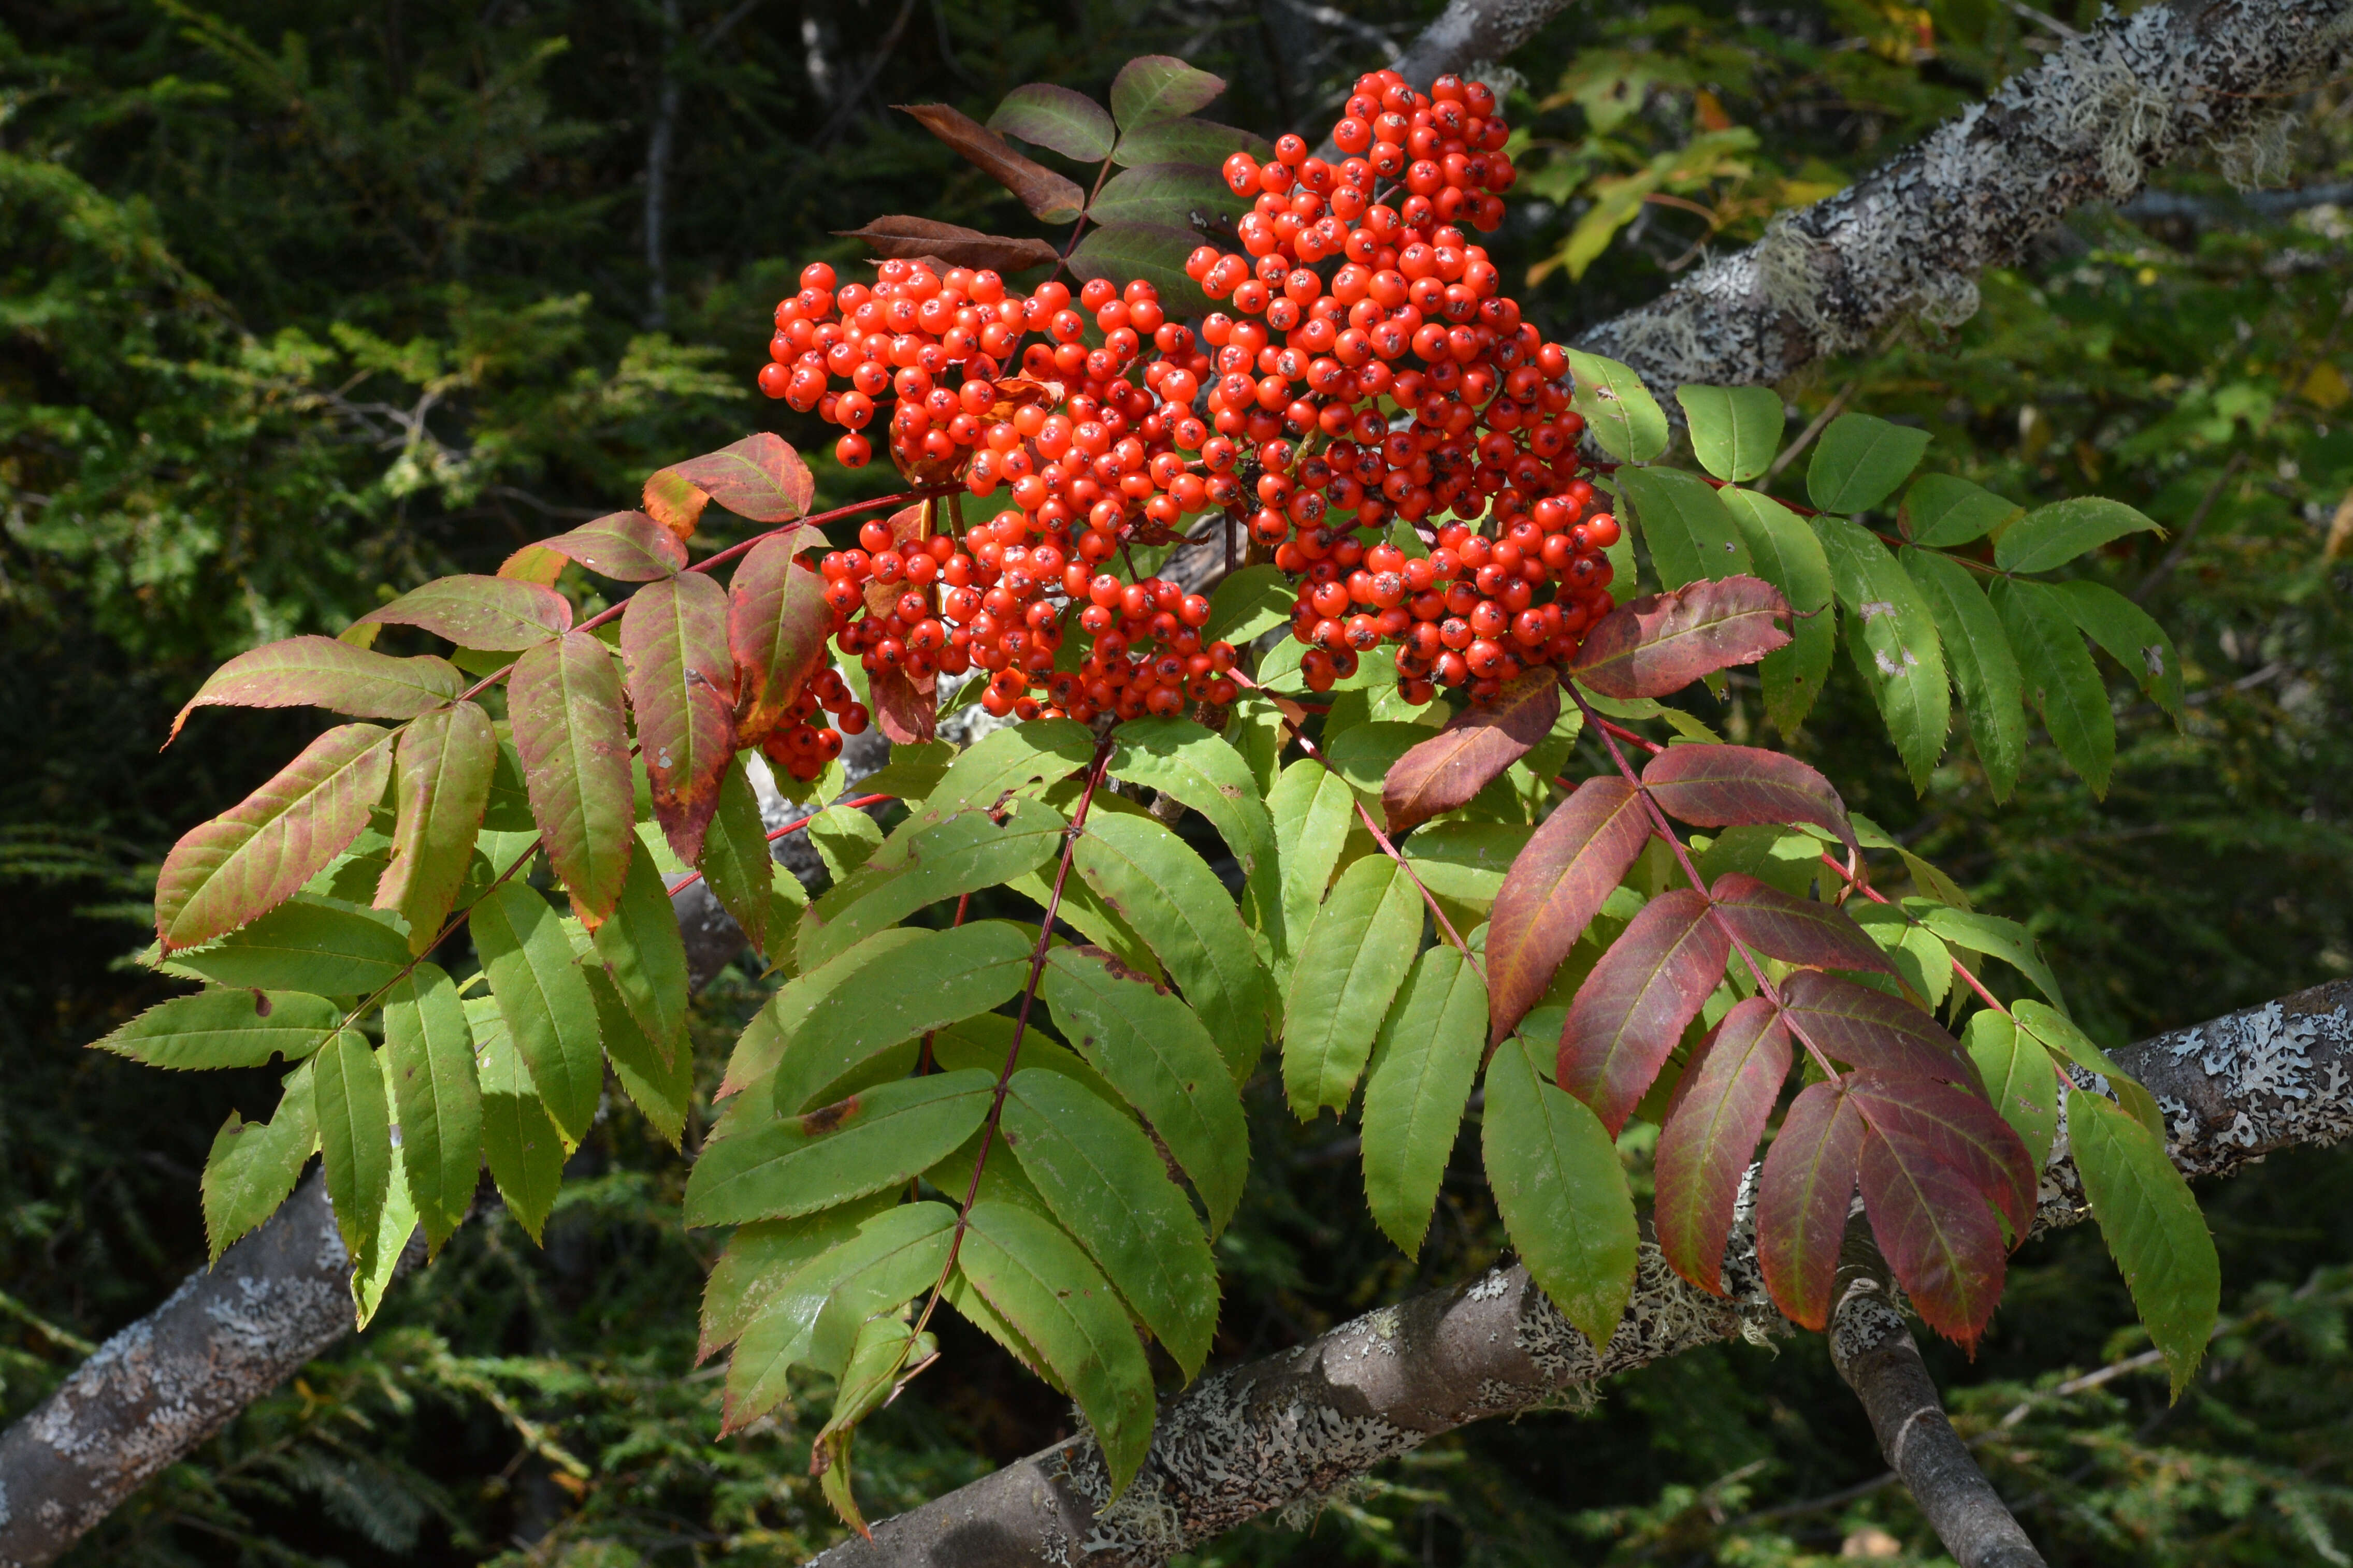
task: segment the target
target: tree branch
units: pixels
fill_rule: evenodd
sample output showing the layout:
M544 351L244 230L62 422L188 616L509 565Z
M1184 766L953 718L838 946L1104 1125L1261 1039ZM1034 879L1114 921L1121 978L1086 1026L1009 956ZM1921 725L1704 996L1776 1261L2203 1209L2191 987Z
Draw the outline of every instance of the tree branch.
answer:
M1452 0L1444 12L1427 26L1392 67L1415 87L1425 89L1439 74L1464 74L1473 67L1493 65L1518 48L1567 5L1567 0Z
M2151 170L2204 145L2232 164L2283 110L2281 99L2345 58L2347 0L2178 0L2112 19L2063 47L1839 195L1777 218L1759 243L1683 278L1657 300L1585 331L1579 346L1625 361L1662 394L1683 383L1776 384L1817 358L1862 348L1891 322L1915 315L1941 327L1963 322L1978 309L1977 274L2019 258L2029 242L2087 200L2127 201Z
M1206 1378L1163 1408L1150 1455L1133 1487L1105 1510L1106 1475L1092 1436L1074 1437L891 1521L819 1557L827 1568L995 1568L998 1564L1086 1561L1092 1568L1150 1568L1262 1512L1316 1500L1383 1462L1470 1421L1529 1410L1673 1353L1736 1337L1760 1340L1788 1329L1763 1290L1746 1215L1727 1246L1724 1298L1709 1296L1674 1276L1651 1244L1642 1247L1635 1292L1616 1334L1599 1354L1515 1266L1363 1316L1288 1352ZM2131 1047L2116 1055L2167 1109L2176 1163L2191 1175L2225 1175L2280 1147L2332 1143L2353 1132L2353 982L2337 982ZM2063 1141L2043 1176L2037 1232L2072 1225L2089 1215Z

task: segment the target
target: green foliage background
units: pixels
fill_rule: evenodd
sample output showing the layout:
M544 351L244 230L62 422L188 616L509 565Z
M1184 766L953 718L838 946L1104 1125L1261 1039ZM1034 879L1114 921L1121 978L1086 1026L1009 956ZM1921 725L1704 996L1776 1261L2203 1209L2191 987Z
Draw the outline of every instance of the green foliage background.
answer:
M304 734L301 718L206 712L159 759L167 717L215 661L263 640L340 625L429 574L488 568L519 542L626 503L651 468L760 427L806 445L833 500L884 482L833 468L818 431L750 393L774 300L802 259L855 256L832 232L895 211L1034 233L1015 203L883 104L944 99L982 116L1010 85L1044 79L1098 91L1129 55L1176 51L1234 82L1217 114L1270 133L1328 116L1346 81L1438 7L1392 0L1328 13L1287 3L564 3L444 7L53 0L0 23L0 721L13 747L0 779L0 1376L12 1416L204 1258L194 1176L225 1113L267 1110L265 1074L171 1079L79 1048L156 996L127 965L146 880L176 833L250 789ZM1997 809L1965 747L1915 796L1857 684L1841 677L1799 742L1852 803L2041 935L2086 1024L2107 1045L2353 972L2353 635L2344 596L2353 583L2353 229L2330 207L2258 211L2195 167L2164 177L2202 216L2082 212L2019 268L1987 277L1978 317L1947 338L1915 330L1790 388L1795 430L1831 401L1932 430L1928 463L2030 503L2090 492L2130 501L2176 531L2114 547L2089 572L2147 602L2182 646L2195 707L2183 734L2119 680L2116 783L2097 801L2038 743L2014 801ZM684 1166L624 1115L603 1122L577 1156L543 1252L493 1210L353 1342L144 1491L77 1551L78 1563L794 1563L839 1531L806 1472L808 1424L779 1421L716 1444L717 1382L694 1371L691 1302L716 1244L676 1224ZM2343 1563L2353 1549L2353 1166L2307 1151L2206 1194L2225 1265L2225 1337L2179 1406L2149 1368L2063 1394L2064 1379L2139 1352L2128 1302L2087 1228L2030 1248L1980 1358L1940 1366L1963 1426L2055 1563ZM2048 49L2048 31L1984 0L1804 0L1766 19L1709 3L1573 8L1514 60L1527 174L1497 251L1543 322L1560 334L1654 295L1703 243L1746 243L1776 208L1820 195ZM1865 1426L1814 1342L1690 1354L1615 1386L1599 1406L1439 1442L1307 1520L1237 1531L1201 1563L1797 1563L1880 1547L1934 1561L1934 1543L1881 1470ZM1379 1237L1332 1125L1295 1127L1268 1081L1252 1089L1256 1180L1219 1256L1229 1283L1217 1357L1257 1354L1493 1258L1501 1233L1476 1184L1451 1182L1418 1264ZM911 1505L1060 1434L1070 1414L976 1336L950 1337L946 1364L871 1426L859 1466L870 1513ZM682 92L659 302L643 233L649 136L666 70ZM2338 88L2295 108L2294 177L2325 182L2353 159ZM708 1068L761 992L731 973L700 1004ZM1707 718L1737 740L1767 725L1750 683Z

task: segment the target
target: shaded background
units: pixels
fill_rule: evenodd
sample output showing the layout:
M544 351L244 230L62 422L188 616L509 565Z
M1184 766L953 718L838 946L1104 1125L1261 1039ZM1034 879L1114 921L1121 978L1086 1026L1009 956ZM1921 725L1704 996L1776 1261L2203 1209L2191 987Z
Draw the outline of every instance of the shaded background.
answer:
M835 469L818 429L751 393L774 302L803 260L857 257L833 232L908 211L1010 234L1039 232L1013 200L886 105L944 99L983 118L1008 87L1042 79L1099 92L1130 55L1176 52L1233 84L1209 114L1266 132L1327 124L1352 79L1411 37L1435 4L1219 0L1169 5L716 0L163 4L25 0L0 23L0 1376L10 1417L204 1260L195 1176L228 1109L266 1110L269 1074L164 1076L80 1047L162 994L131 963L155 864L180 830L237 800L317 727L307 716L207 710L159 758L168 717L216 661L259 641L340 626L431 574L491 568L517 544L627 504L651 468L764 427L807 447L828 502L880 491L885 476ZM1914 330L1783 390L1801 420L1832 401L1934 430L1928 463L2030 502L2094 491L2138 505L2176 531L2126 542L2080 569L2146 600L2182 644L2195 710L2179 732L2119 680L2116 783L2098 802L2039 744L2013 802L1997 808L1964 745L1915 796L1850 674L1795 741L1867 813L2043 938L2082 1019L2107 1045L2353 972L2353 382L2349 96L2335 86L2284 105L2278 136L2234 156L2291 194L2241 199L2215 167L2178 168L2129 206L2081 212L2020 268L1983 279L1984 309L1950 336ZM797 1420L715 1444L718 1382L693 1369L693 1301L717 1240L677 1226L683 1163L618 1114L578 1154L543 1252L497 1213L473 1225L357 1339L153 1485L78 1549L76 1563L784 1563L834 1538ZM2292 1563L2353 1561L2353 1161L2306 1151L2206 1194L2224 1260L2226 1334L2179 1405L2144 1371L2067 1393L2063 1381L2147 1346L2089 1227L2031 1247L1977 1362L1932 1348L1963 1426L2055 1563ZM2095 18L2094 6L1816 0L1769 10L1707 3L1574 7L1509 62L1510 117L1531 136L1498 258L1536 321L1559 336L1652 296L1704 250L1753 240L1773 210L1820 197ZM1599 1405L1440 1440L1309 1518L1238 1531L1200 1563L1795 1563L1845 1554L1937 1560L1815 1341L1691 1353L1612 1386ZM1218 1356L1257 1354L1494 1258L1501 1235L1466 1146L1422 1258L1399 1258L1365 1215L1352 1143L1333 1122L1298 1127L1259 1085L1251 1200L1220 1245L1228 1292ZM950 1331L945 1364L865 1431L858 1469L870 1516L911 1504L1061 1435L1069 1413L976 1335ZM761 990L737 973L700 1004L701 1058L711 1076ZM1769 728L1739 683L1715 721L1736 738Z

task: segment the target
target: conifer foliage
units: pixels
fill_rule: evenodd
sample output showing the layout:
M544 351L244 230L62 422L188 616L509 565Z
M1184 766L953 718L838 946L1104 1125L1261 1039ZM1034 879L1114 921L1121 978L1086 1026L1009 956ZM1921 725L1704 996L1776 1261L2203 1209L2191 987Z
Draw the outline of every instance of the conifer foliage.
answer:
M637 508L524 547L496 574L430 582L331 637L295 637L231 659L189 704L321 708L348 719L172 851L157 887L155 964L196 984L100 1043L159 1068L289 1066L276 1113L221 1128L203 1183L215 1255L267 1216L320 1153L365 1321L417 1226L437 1248L465 1218L480 1166L535 1233L612 1077L673 1143L692 1109L687 963L670 895L702 877L783 982L734 1046L684 1198L689 1224L733 1228L703 1302L703 1352L726 1352L725 1427L759 1420L810 1373L839 1389L815 1461L849 1521L856 1426L935 1359L934 1311L959 1312L1082 1410L1123 1489L1150 1446L1155 1342L1187 1379L1203 1370L1219 1318L1215 1244L1249 1178L1240 1087L1268 1069L1302 1118L1358 1107L1366 1203L1398 1247L1418 1250L1473 1094L1493 1199L1532 1275L1597 1345L1618 1328L1635 1279L1638 1216L1616 1141L1637 1120L1657 1125L1654 1228L1671 1267L1712 1291L1744 1215L1775 1302L1818 1328L1856 1202L1921 1316L1966 1346L1988 1323L2063 1118L2088 1195L2179 1386L2200 1355L2216 1309L2213 1255L2151 1099L2084 1039L2025 931L1981 913L1788 753L1726 742L1671 697L1753 665L1779 733L1801 724L1844 643L1915 781L1947 748L1954 701L1998 791L2016 779L2031 710L2090 786L2104 789L2115 741L2093 645L2178 713L2179 662L2166 632L2118 595L2036 576L2149 522L2096 497L2029 511L1920 464L1920 433L1852 414L1822 431L1798 508L1754 487L1781 437L1779 401L1759 389L1680 388L1695 472L1668 465L1668 416L1625 366L1543 342L1461 225L1492 231L1514 177L1492 92L1368 75L1331 133L1340 163L1196 119L1223 84L1159 58L1131 63L1103 105L1043 83L1017 89L985 127L934 105L918 118L1072 237L1064 248L894 216L860 231L883 256L871 287L814 264L779 310L763 390L841 426L840 458L869 461L879 419L904 491L818 515L809 468L767 434L653 473ZM839 794L841 739L876 722L899 747L869 796L903 803L890 826L826 837L832 887L814 900L772 861L759 772L801 799ZM1227 552L1208 595L1134 566L1185 538ZM934 739L942 706L974 700L1004 722L961 750ZM712 503L768 530L697 559L697 525ZM1978 975L1989 954L2044 995L2004 1008ZM1087 191L1005 140L1101 165ZM449 644L443 656L377 652L385 626ZM578 566L627 597L577 620ZM1223 843L1216 864L1166 824L1182 808ZM1002 274L1053 267L1024 294Z

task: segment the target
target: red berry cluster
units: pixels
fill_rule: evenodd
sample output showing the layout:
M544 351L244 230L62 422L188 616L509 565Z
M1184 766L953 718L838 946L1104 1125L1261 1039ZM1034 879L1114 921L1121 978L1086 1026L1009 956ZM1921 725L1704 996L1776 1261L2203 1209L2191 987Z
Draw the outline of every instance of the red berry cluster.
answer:
M1105 568L1131 544L1165 543L1201 511L1222 510L1301 584L1294 624L1305 681L1318 690L1354 672L1358 655L1389 641L1409 700L1427 700L1440 683L1485 696L1529 665L1564 660L1611 602L1604 552L1619 535L1577 470L1582 419L1570 409L1566 359L1502 292L1499 268L1455 224L1493 231L1514 177L1493 91L1443 77L1426 97L1387 70L1360 79L1333 136L1345 158L1329 164L1291 134L1265 165L1239 152L1223 167L1229 186L1256 199L1236 227L1247 258L1200 247L1185 268L1211 299L1232 303L1193 328L1168 319L1149 282L1045 283L1023 299L993 272L885 260L871 289L813 264L779 310L762 390L847 428L836 454L853 468L868 460L878 397L896 394L888 428L897 464L917 480L957 479L977 498L1006 490L1012 508L957 537L869 522L857 547L823 560L839 647L874 670L992 671L982 702L993 713L1133 716L1234 698L1233 649L1200 639L1208 604L1157 578L1130 584ZM1071 617L1094 639L1075 670L1055 671L1055 656ZM1399 521L1422 542L1412 555L1381 534Z
M861 733L869 727L870 716L838 672L828 668L818 668L784 715L783 722L761 743L765 757L801 782L813 781L841 751L845 736ZM820 710L833 717L838 729L817 718Z

